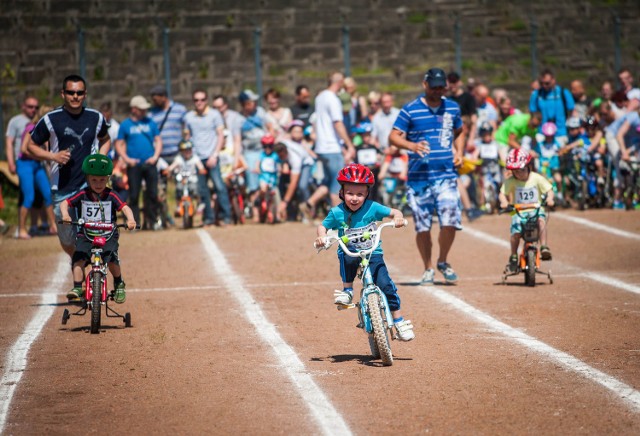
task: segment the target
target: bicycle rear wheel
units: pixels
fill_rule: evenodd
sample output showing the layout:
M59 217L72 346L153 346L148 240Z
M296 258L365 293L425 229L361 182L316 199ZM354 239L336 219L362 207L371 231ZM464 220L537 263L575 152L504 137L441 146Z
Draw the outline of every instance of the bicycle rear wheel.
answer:
M92 289L91 310L91 325L90 330L93 335L99 333L100 326L101 322L101 307L102 285L102 275L97 272L92 272L91 280L90 281Z
M525 273L525 284L528 286L535 286L536 262L536 251L531 249L526 252L526 259L527 267Z
M370 293L367 297L368 310L371 321L373 338L384 366L391 366L393 363L393 357L386 328L383 321L382 312L380 301L380 296L376 293Z

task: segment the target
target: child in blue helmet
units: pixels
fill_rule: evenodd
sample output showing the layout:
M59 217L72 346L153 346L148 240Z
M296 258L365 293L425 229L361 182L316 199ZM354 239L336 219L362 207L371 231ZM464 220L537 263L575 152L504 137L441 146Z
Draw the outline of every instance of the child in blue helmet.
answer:
M338 230L339 236L346 235L353 235L377 228L376 222L388 217L393 218L397 228L405 225L402 212L388 207L367 199L370 188L375 182L374 176L368 167L358 164L349 164L338 173L337 181L341 184L340 197L343 201L340 205L332 208L327 216L317 228L316 246L324 245L328 229ZM390 309L392 313L399 338L404 341L410 341L415 337L411 320L405 320L400 311L400 301L395 284L390 277L384 260L382 248L379 244L371 256L369 263L374 283L380 288L387 298ZM353 297L353 284L361 259L348 256L339 247L338 254L343 290L335 290L335 304L342 305L351 304ZM369 249L365 245L373 241L369 240L361 243L352 242L354 250Z

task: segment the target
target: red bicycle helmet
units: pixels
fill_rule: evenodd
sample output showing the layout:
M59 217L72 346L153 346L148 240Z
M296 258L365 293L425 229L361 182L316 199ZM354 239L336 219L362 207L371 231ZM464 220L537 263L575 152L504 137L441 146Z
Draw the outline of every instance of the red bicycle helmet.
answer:
M345 183L362 184L369 186L371 186L375 183L375 179L373 174L371 170L367 167L363 165L354 163L348 165L338 172L337 180L341 185Z
M528 165L531 160L531 156L528 151L521 148L516 149L511 149L508 155L506 163L506 168L510 170L520 169L524 169Z
M275 137L272 135L268 133L261 138L261 144L264 146L268 145L273 146L275 143Z

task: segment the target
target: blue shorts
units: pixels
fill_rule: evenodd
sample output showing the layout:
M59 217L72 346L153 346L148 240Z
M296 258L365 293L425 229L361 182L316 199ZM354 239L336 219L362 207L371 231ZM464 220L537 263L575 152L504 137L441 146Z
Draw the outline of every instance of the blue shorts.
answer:
M57 225L57 232L60 243L64 247L75 247L76 241L76 226L64 224L61 225ZM56 190L52 190L52 198L55 218L57 222L63 219L60 210L60 203L73 196L86 186L84 184L81 189L77 191L69 193L60 193ZM76 221L75 211L69 208L69 213L72 219Z
M525 222L528 217L535 214L535 210L530 210L520 211L520 215L522 215L522 218L515 213L512 217L510 229L511 235L520 234L522 230L522 223ZM546 220L546 215L544 211L545 210L541 210L538 217Z
M418 192L408 186L407 195L408 203L413 213L416 232L425 232L430 231L432 225L433 215L437 214L441 228L449 226L454 227L458 230L462 230L461 219L461 212L462 208L456 179L446 179L432 182Z
M324 176L321 185L325 186L329 189L329 193L337 195L340 191L340 185L337 180L337 176L340 170L346 165L342 153L330 153L328 154L318 154L318 158L322 163Z
M373 281L380 289L384 293L386 297L391 311L396 311L400 309L401 300L397 292L397 287L390 277L382 254L372 254L370 258L370 267ZM348 256L342 252L338 252L338 256L340 263L340 272L343 283L349 283L354 282L361 259Z

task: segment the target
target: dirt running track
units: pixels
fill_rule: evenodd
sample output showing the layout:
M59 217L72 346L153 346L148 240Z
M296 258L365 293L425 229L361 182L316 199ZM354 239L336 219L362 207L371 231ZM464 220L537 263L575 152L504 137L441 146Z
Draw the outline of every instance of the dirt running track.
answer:
M552 215L550 241L555 260L549 264L555 279L552 286L539 277L539 286L531 289L520 285L522 277L511 279L514 284L500 285L500 275L507 257L508 217L487 216L459 231L450 260L462 279L457 286L418 287L416 280L422 273L412 228L387 231L383 237L386 258L399 289L405 313L414 322L417 338L409 343L392 342L395 364L389 368L370 358L366 336L357 328L355 311L338 312L332 303L332 290L340 284L335 252L315 253L311 246L316 230L301 223L124 234L121 241L124 277L130 290L126 304L115 308L131 312L134 327L126 330L118 319L107 319L100 335L88 334L89 316L73 317L65 327L60 322L70 281L56 238L40 238L29 241L0 240L0 369L5 381L17 367L23 377L0 388L12 398L1 397L5 434L379 434L640 434L640 221L638 213L590 212L562 212L629 232L618 236ZM31 342L24 371L11 353L31 320L42 310L54 313L45 315L41 332ZM57 293L55 305L43 303L42 293ZM218 247L225 259L215 258Z

